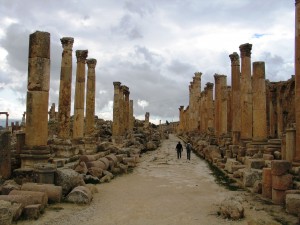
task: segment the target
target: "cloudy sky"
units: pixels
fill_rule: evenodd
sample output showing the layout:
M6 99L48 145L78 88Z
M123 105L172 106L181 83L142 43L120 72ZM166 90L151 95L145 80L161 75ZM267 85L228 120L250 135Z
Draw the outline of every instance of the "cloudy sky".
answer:
M58 106L58 96L62 47L60 37L74 37L73 56L73 76L72 103L74 98L74 85L76 70L75 50L89 49L88 58L97 58L96 75L96 115L101 118L112 120L113 81L119 81L130 88L130 99L134 100L134 116L143 120L146 112L150 112L150 120L156 123L160 120L177 121L179 113L178 109L180 105L188 106L188 86L195 72L202 72L202 90L207 82L213 82L213 75L216 73L228 75L228 82L230 86L230 60L228 55L235 51L239 53L239 44L252 43L252 61L265 61L267 78L272 81L288 80L294 72L294 16L295 0L139 0L7 0L0 0L0 111L8 111L11 118L21 118L26 108L26 103L29 35L37 30L50 32L51 36L51 70L49 108L53 102Z

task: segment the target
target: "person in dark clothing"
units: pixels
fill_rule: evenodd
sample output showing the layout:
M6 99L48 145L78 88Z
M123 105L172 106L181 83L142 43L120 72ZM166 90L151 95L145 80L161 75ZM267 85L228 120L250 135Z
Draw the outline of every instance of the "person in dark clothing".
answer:
M187 143L186 147L187 155L187 159L190 160L190 158L192 147L190 143Z
M180 140L176 146L177 156L178 159L181 158L181 153L183 150L182 144L180 142Z

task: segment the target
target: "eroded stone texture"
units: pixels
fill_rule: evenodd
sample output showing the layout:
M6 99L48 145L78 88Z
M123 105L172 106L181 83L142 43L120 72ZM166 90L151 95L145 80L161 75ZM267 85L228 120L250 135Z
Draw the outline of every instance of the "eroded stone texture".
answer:
M300 160L300 5L298 0L296 0L295 9L295 105L296 133L296 149L295 160L298 161Z
M59 128L58 136L61 138L65 138L63 139L69 138L70 134L70 120L71 100L71 96L72 74L72 51L74 40L74 38L70 37L62 37L61 40L62 46L63 48L61 65L60 82L59 102L58 111L58 115Z
M251 70L251 54L252 44L246 43L247 44L240 45L241 67L241 80L240 85L241 89L241 139L252 139L252 129L253 125L252 108L252 91Z
M114 88L114 95L113 112L113 120L112 135L114 138L120 135L121 134L120 129L120 101L119 101L121 93L121 82L113 82Z
M266 105L266 92L265 71L265 63L263 62L253 62L253 76L252 80L253 100L253 140L256 141L266 141L267 137L267 119L266 114L267 116Z
M95 114L95 78L95 67L97 62L96 59L87 59L88 70L86 96L86 118L85 131L85 135L89 135L93 133L94 129L95 121L94 122Z
M146 112L145 117L145 126L146 128L150 126L149 125L150 113L148 112Z
M84 109L85 87L85 69L86 59L88 55L88 50L76 50L77 63L76 76L75 96L74 105L74 110L73 131L73 137L74 139L78 138L82 138L84 135Z
M11 142L11 135L9 131L5 131L0 133L0 176L1 174L2 178L7 179L11 176L11 152L10 148Z
M227 134L227 83L227 77L224 75L220 75L216 74L214 75L215 81L215 133L217 137L221 136L222 135Z

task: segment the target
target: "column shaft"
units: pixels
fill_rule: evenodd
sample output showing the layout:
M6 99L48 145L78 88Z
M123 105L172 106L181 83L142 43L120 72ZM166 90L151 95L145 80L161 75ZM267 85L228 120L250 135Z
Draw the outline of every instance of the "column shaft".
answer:
M267 125L266 94L265 73L265 63L263 62L254 62L253 65L253 77L252 81L253 95L253 140L256 141L266 141L267 137Z
M87 59L88 72L87 79L86 98L86 118L85 131L85 135L90 135L93 133L94 129L95 121L94 122L95 114L95 88L96 90L95 84L96 80L95 73L95 68L97 61L96 59Z
M71 96L72 74L72 49L74 41L74 38L69 37L65 37L61 39L61 41L63 48L61 65L60 82L59 100L58 113L58 136L65 139L70 137L70 120L71 100Z
M251 53L252 45L247 43L240 46L241 56L241 110L241 139L243 139L247 140L252 139L252 131L253 123L252 125L253 120L252 111L252 91L251 70Z
M112 136L115 137L120 135L120 96L118 96L122 94L120 93L121 87L121 83L119 82L113 82L114 88L114 95L113 112L113 123Z
M76 50L77 63L76 76L75 96L74 107L73 131L73 138L82 138L84 135L84 110L85 88L85 69L86 59L88 55L88 50Z
M295 160L298 161L300 160L300 7L299 0L296 0L295 9L295 107L296 127L296 147Z

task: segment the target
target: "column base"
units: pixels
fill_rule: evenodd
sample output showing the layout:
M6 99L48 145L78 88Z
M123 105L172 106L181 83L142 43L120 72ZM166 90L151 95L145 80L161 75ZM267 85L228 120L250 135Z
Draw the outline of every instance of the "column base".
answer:
M41 150L38 150L38 148L36 148L33 150L23 150L21 155L20 153L21 163L21 169L32 168L34 168L34 165L38 163L48 163L48 161L50 157L50 151L45 149L44 145Z

